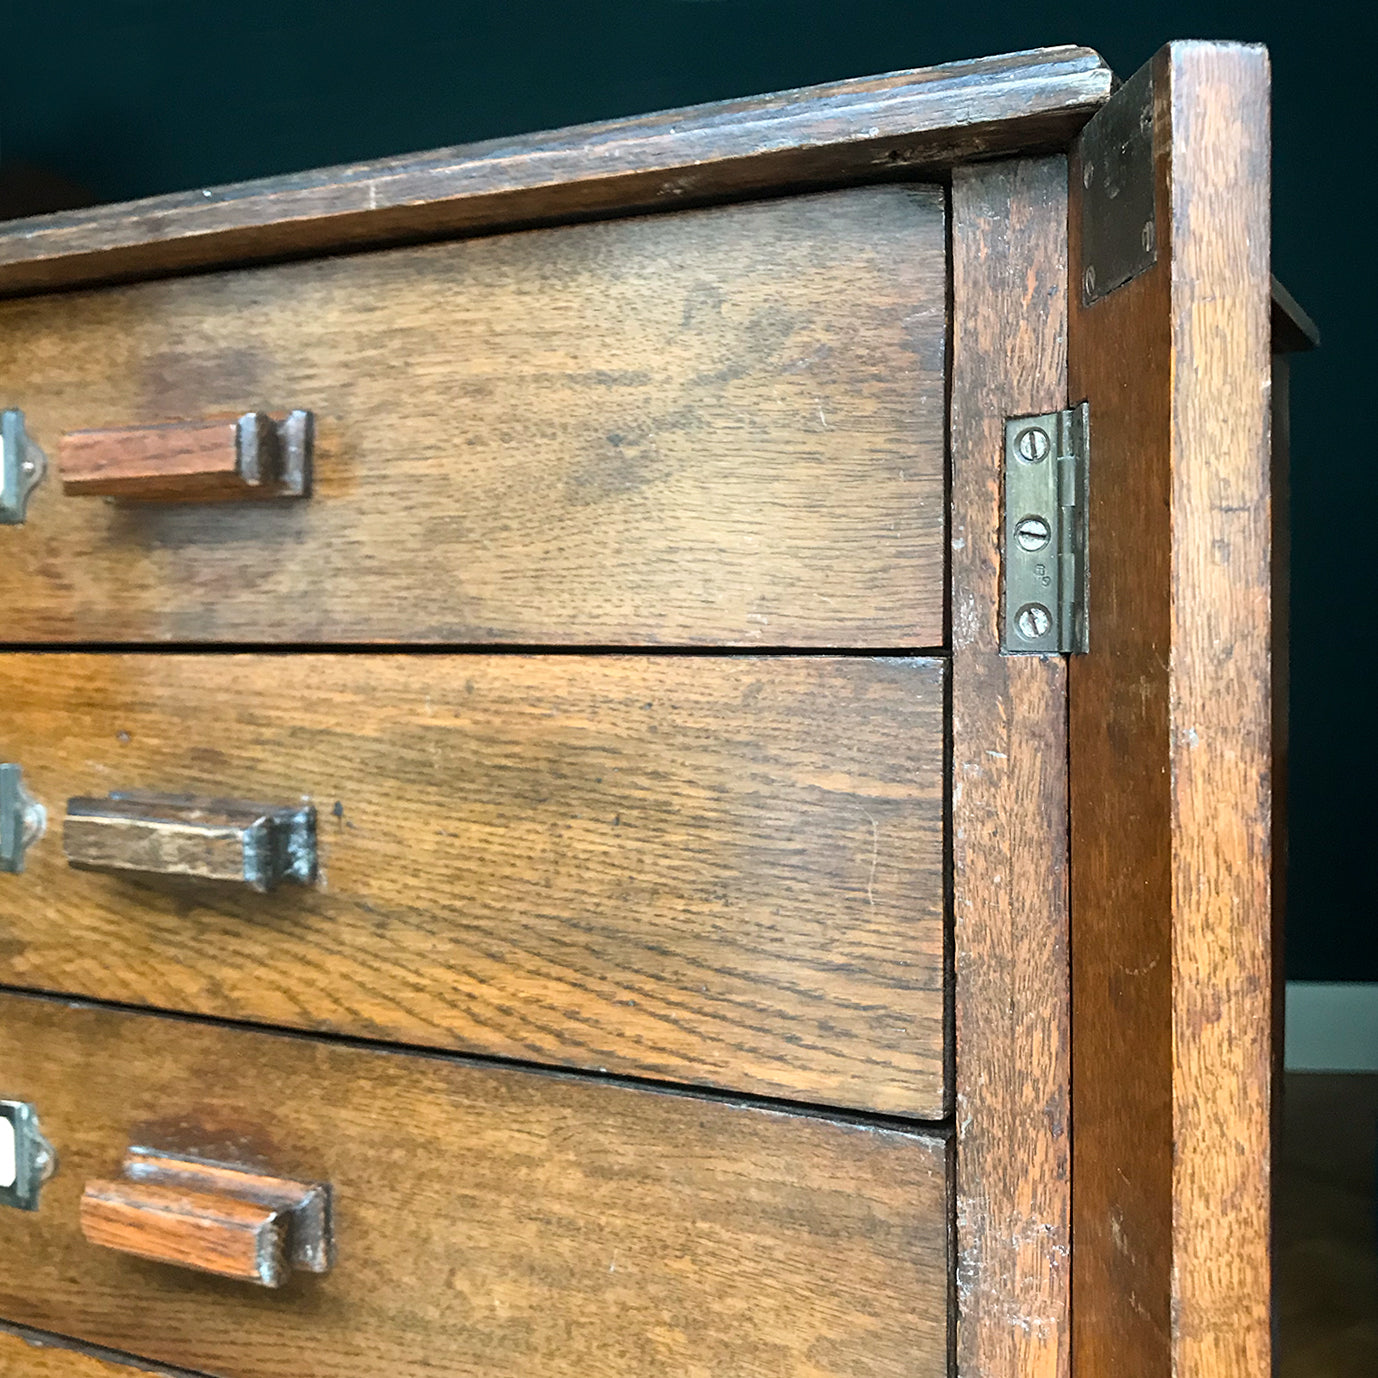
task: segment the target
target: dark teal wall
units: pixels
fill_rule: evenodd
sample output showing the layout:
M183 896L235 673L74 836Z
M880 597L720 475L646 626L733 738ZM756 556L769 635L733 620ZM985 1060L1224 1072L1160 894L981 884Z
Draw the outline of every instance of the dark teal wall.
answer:
M1378 654L1374 623L1378 449L1358 406L1371 392L1374 239L1369 145L1372 20L1363 34L1348 7L1276 3L984 3L924 5L881 0L594 0L590 3L443 4L436 0L343 0L313 4L187 0L4 0L5 75L0 80L0 158L21 158L62 172L108 199L118 199L1066 40L1094 46L1125 76L1171 36L1262 40L1272 48L1275 85L1275 267L1324 329L1325 350L1297 362L1294 375L1294 627L1290 975L1310 979L1378 979L1378 928L1368 868L1377 816L1370 756Z

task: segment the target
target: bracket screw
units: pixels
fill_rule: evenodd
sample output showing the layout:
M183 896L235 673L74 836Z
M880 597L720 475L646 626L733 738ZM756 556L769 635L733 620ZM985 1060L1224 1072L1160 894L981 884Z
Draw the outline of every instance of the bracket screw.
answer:
M1029 426L1020 431L1016 437L1015 448L1020 458L1030 464L1038 463L1045 459L1050 449L1050 442L1046 433L1038 426Z
M1051 612L1041 604L1031 603L1021 608L1016 615L1015 625L1021 636L1030 641L1038 640L1047 635L1052 625Z
M1023 551L1033 553L1043 549L1049 542L1051 535L1051 529L1048 521L1038 515L1031 515L1020 519L1015 528L1016 542Z

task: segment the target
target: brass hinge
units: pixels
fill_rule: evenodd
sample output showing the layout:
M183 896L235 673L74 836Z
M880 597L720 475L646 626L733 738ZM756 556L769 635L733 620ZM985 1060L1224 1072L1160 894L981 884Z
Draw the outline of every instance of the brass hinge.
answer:
M1088 575L1086 498L1089 455L1089 405L1084 402L1066 411L1009 419L1005 423L1003 536L1002 541L1002 651L1013 654L1085 653L1089 648L1086 599Z

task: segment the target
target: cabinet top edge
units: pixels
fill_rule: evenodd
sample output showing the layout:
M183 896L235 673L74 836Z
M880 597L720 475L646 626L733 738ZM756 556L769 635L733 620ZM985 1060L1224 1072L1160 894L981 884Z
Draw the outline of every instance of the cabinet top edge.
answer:
M1101 57L1085 47L1063 46L934 66L407 155L0 223L0 295L6 296L599 217L684 207L799 190L932 175L971 159L1062 150L1111 93L1115 78Z
M1272 293L1271 312L1272 346L1274 353L1306 352L1319 346L1322 340L1319 327L1281 282L1274 275L1271 280Z

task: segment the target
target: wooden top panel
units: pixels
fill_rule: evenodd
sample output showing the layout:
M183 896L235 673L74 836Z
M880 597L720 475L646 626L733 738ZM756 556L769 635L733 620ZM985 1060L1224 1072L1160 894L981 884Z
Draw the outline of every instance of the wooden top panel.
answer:
M62 1161L37 1213L0 1211L0 1315L196 1370L236 1378L463 1378L644 1378L648 1375L843 1378L946 1378L951 1218L944 1137L573 1078L6 995L0 998L0 1055L7 1090L34 1101ZM299 1273L276 1292L92 1248L78 1232L78 1203L85 1181L113 1172L132 1142L331 1184L337 1262L324 1277Z
M0 227L0 295L262 259L432 238L584 216L617 214L894 176L999 153L1063 147L1111 91L1112 74L1095 52L1080 47L1058 47L927 68L402 157L29 219Z
M291 502L136 503L66 495L53 474L34 492L25 525L2 528L0 636L9 641L387 642L935 648L943 644L946 261L943 190L918 184L864 188L0 302L0 405L23 407L30 435L53 456L64 432L306 408L317 416L313 495Z

